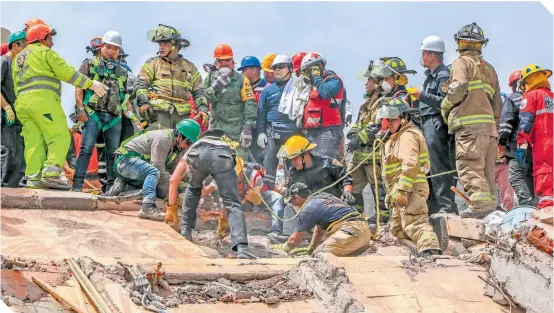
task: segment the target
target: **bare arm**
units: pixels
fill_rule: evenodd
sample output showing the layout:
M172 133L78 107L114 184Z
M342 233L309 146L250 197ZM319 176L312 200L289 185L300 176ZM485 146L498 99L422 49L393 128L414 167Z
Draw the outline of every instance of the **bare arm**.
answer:
M305 236L305 232L295 232L289 237L288 241L288 245L292 247L296 247L301 243Z
M321 242L325 234L325 231L318 226L317 225L314 227L314 231L310 245L314 250Z
M8 103L2 94L1 96L1 107L4 108L10 105Z
M179 182L183 179L187 172L187 165L186 160L180 160L173 173L171 176L170 180L169 195L168 203L169 205L173 205L177 204L178 192Z

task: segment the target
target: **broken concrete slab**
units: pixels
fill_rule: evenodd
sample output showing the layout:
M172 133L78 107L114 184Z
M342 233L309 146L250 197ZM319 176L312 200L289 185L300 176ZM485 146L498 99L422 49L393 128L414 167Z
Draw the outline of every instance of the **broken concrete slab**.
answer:
M94 195L83 193L48 190L36 189L37 190L21 188L2 188L1 198L2 204L2 208L38 209L57 210L96 210L98 200Z
M531 214L531 218L547 224L552 225L554 224L554 207L548 207L546 208L534 210Z
M435 261L438 266L450 267L463 266L467 266L467 265L464 261L457 259L438 259Z
M444 214L447 219L447 226L449 235L455 237L484 241L486 240L485 229L481 219L467 218L461 218L460 216L452 214Z

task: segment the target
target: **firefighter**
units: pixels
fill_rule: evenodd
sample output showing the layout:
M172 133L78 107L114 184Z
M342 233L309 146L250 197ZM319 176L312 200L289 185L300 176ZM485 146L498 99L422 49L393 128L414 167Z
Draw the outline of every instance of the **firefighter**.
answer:
M181 223L181 236L192 242L192 232L196 225L197 210L205 179L211 176L217 185L227 213L230 226L232 249L237 252L237 258L243 258L252 259L256 258L249 250L246 228L246 224L239 194L237 173L235 169L237 162L236 148L239 144L231 141L225 142L217 133L221 130L211 129L202 134L202 138L189 148L178 164L171 177L168 203L166 207L167 216L164 221L170 225ZM178 184L188 172L189 181L183 204L182 218L179 218L177 199L178 199Z
M532 151L534 184L535 195L538 197L538 208L552 207L554 203L553 194L553 127L554 97L548 79L552 74L552 70L546 70L535 64L531 64L522 69L520 83L525 91L522 102L522 106L520 110L520 121L517 142L518 146L517 151L517 157L523 164L525 161L526 150L530 147Z
M341 110L342 102L345 98L345 92L343 83L339 76L334 72L325 68L326 64L325 58L319 53L315 52L311 52L306 54L302 60L301 67L301 77L306 83L310 84L312 89L310 93L308 101L304 107L303 118L303 131L306 135L307 139L316 144L321 153L335 159L343 160L344 154L344 146L343 121L341 117Z
M196 105L198 112L197 118L206 126L208 122L208 111L207 102L200 74L194 64L179 54L180 50L189 46L190 42L182 37L180 33L173 27L159 24L157 28L149 31L147 35L148 40L159 44L159 56L151 58L142 66L135 83L137 102L141 116L150 121L149 129L174 129L178 122L189 117L191 113L191 102Z
M449 70L443 62L443 57L446 50L444 41L437 36L429 36L424 39L420 48L422 52L420 63L423 67L428 68L425 72L426 78L421 91L417 89L409 93L418 101L423 130L429 152L431 169L429 174L433 175L455 170L455 155L454 136L448 134L448 128L441 116L440 105L448 90L448 80L450 76ZM430 179L431 187L437 206L429 208L431 213L448 213L459 214L454 198L454 192L449 188L455 185L453 173L439 176Z
M302 242L307 231L314 231L308 250L308 254L317 254L321 252L333 254L337 256L347 256L368 246L370 242L371 233L365 218L354 208L338 198L328 193L324 192L319 193L311 197L312 193L311 189L304 183L295 183L290 188L288 202L298 207L303 206L302 210L299 212L297 221L293 233L282 246L283 251L288 253Z
M434 230L429 223L428 208L426 202L429 195L429 188L426 176L430 169L429 156L424 137L420 129L413 124L409 112L409 104L401 98L382 99L377 115L377 119L387 119L390 138L385 143L382 155L383 167L383 175L387 183L387 199L388 207L392 207L391 223L390 228L393 235L398 238L408 238L416 242L419 256L426 257L439 254L448 247L448 237L444 216L442 227Z
M509 86L512 90L512 93L506 97L503 101L498 143L498 156L509 166L509 180L517 196L519 204L524 205L536 206L536 200L534 197L531 149L528 149L525 159L525 164L521 164L517 158L516 152L517 150L517 134L519 126L519 118L523 95L519 90L519 81L521 74L521 70L516 70L511 73L509 77Z
M469 196L470 202L468 208L460 213L460 217L483 218L496 209L496 188L494 171L497 154L496 150L501 109L501 98L497 75L494 67L482 58L482 48L488 41L480 27L474 23L464 26L454 37L457 43L457 51L461 54L453 61L450 75L448 91L441 104L441 113L448 126L449 133L455 135L456 147L456 165L459 179Z
M27 31L27 38L28 46L16 56L16 62L12 68L12 72L17 100L15 105L18 118L22 124L22 133L25 143L25 157L27 181L26 186L30 188L44 188L67 190L71 188L60 176L70 144L70 135L65 114L61 105L61 80L81 89L92 89L100 98L106 94L107 86L97 81L92 81L67 64L51 47L53 46L52 30L47 24L37 24L30 27Z

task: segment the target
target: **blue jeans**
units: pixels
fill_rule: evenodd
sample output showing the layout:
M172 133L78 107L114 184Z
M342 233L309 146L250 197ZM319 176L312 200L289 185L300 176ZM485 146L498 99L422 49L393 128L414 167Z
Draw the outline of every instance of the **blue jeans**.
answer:
M76 164L76 168L74 176L73 189L80 189L82 188L89 163L94 148L99 134L102 130L94 119L90 115L88 121L85 123L82 134L82 141L79 155ZM105 151L108 182L107 183L107 190L112 185L115 179L115 174L113 171L114 156L115 150L119 147L121 134L122 125L120 121L105 131L103 133L105 145ZM99 120L104 124L108 124L118 116L116 116L106 112L100 112L96 111L95 113Z
M262 195L264 200L271 208L274 214L280 218L284 218L285 207L284 200L283 196L277 192L270 190L266 190ZM281 235L283 228L283 221L279 220L272 215L271 218L272 222L270 232L277 232Z
M160 171L149 163L137 157L126 157L117 164L117 173L125 180L131 182L142 182L143 203L155 203L156 197L156 189L160 175Z

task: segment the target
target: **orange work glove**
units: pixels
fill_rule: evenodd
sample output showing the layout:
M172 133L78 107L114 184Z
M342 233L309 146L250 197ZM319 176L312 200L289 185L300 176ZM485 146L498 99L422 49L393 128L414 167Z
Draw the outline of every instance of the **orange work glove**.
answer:
M173 226L179 224L178 205L179 204L176 204L172 205L166 204L166 214L164 220L165 223L171 226Z

